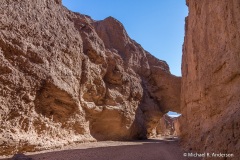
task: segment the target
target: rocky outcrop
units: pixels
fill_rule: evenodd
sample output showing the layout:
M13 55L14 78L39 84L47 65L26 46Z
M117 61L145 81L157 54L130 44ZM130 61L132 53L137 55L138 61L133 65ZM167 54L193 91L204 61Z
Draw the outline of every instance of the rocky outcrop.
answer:
M112 17L107 18L102 21L95 21L85 15L71 12L62 6L60 0L43 0L39 1L23 0L0 0L0 115L0 155L12 154L14 153L60 147L70 143L100 140L120 140L146 138L148 134L157 124L161 116L170 110L180 112L180 79L170 74L168 64L154 57L128 36L122 24Z
M240 120L240 69L240 58L240 2L237 0L215 0L211 1L205 0L199 1L187 0L187 4L189 8L189 14L186 20L185 32L186 32L183 51L182 72L182 102L181 106L182 110L181 127L181 135L185 149L193 149L201 152L234 154L236 160L240 155L240 132L239 128Z
M180 135L181 135L181 131L180 130L181 126L180 119L181 121L181 116L177 117L176 117L173 122L174 130L174 131L173 135L177 137Z
M157 126L156 129L156 131L157 135L162 136L169 136L174 135L175 131L174 124L174 122L176 118L171 117L166 114L160 119L160 121Z
M158 137L163 138L169 136L174 136L176 135L175 130L175 121L177 121L177 117L171 117L166 114L160 119L160 120L157 125L152 131L149 136L154 138Z

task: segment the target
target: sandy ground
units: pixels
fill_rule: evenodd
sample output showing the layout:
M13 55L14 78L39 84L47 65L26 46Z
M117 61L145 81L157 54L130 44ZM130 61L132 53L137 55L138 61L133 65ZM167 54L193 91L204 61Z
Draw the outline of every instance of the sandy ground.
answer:
M134 141L125 142L113 141L108 141L98 142L79 144L69 146L62 148L64 149L58 150L45 151L34 153L27 153L26 155L34 160L185 160L190 159L183 156L183 152L180 148L177 141L172 139L148 139L150 140ZM193 159L197 160L196 158Z

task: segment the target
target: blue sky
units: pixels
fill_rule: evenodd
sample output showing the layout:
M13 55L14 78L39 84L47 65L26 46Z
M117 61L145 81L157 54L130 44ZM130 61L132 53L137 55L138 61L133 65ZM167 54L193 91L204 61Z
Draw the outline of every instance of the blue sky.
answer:
M73 11L77 12L91 16L94 20L101 20L109 16L111 16L119 20L124 26L130 37L142 45L143 48L148 51L156 57L162 60L166 60L170 67L171 73L178 76L181 76L181 65L182 47L184 35L184 31L185 17L187 16L188 10L184 0L116 0L62 0L64 6Z

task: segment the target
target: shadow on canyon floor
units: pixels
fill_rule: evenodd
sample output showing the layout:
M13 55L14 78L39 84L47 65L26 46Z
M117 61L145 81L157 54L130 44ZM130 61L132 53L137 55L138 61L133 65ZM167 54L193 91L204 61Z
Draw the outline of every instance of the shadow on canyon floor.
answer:
M79 144L78 146L59 151L54 151L43 153L37 153L27 156L33 160L113 160L111 159L118 160L140 160L138 159L145 160L184 160L189 158L183 157L183 152L180 148L177 141L171 140L148 139L150 140L133 141L123 142L116 141L116 142L111 141L107 141L92 143L88 144L92 144L91 148L83 148L80 146L84 146L84 144ZM9 158L4 160L10 160ZM113 145L115 146L108 146ZM82 149L76 149L80 148Z

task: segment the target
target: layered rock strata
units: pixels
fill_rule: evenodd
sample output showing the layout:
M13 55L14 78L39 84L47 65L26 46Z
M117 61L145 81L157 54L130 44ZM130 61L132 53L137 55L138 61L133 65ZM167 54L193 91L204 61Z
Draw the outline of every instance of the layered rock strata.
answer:
M60 0L43 0L39 1L25 0L0 0L0 7L0 135L0 155L4 155L27 151L34 151L44 149L60 147L71 143L100 140L122 140L146 138L148 134L157 124L161 116L170 110L180 112L180 79L170 74L168 65L163 61L159 60L146 51L136 42L129 38L122 24L111 16L101 21L95 21L85 15L71 12L63 7Z
M186 32L183 50L182 73L182 100L181 107L182 111L181 126L181 135L185 148L199 151L200 152L234 154L236 160L240 155L240 106L240 57L240 1L236 0L214 0L210 1L206 0L197 1L193 0L187 0L187 4L189 8L189 14L186 20L185 32Z

